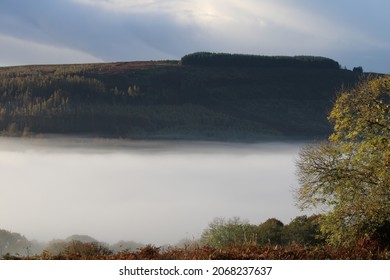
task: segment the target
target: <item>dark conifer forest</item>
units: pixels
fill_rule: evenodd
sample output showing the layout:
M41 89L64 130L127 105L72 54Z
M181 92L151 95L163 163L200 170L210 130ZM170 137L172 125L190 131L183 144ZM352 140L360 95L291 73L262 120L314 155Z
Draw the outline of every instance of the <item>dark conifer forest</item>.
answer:
M0 130L2 135L15 136L30 136L42 134L61 134L127 138L132 139L176 139L199 140L256 141L275 139L316 139L326 137L332 130L326 118L340 88L353 86L364 73L342 69L338 62L328 58L308 56L297 56L293 57L279 56L272 57L248 55L202 53L186 54L180 61L154 61L69 65L47 65L8 67L0 68Z

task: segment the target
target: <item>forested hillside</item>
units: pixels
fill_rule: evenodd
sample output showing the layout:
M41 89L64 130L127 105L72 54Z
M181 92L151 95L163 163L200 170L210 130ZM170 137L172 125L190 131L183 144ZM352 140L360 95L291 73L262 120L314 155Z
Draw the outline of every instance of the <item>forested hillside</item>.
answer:
M48 133L65 134L79 134L108 137L120 137L136 139L188 139L246 141L293 138L302 139L324 138L330 133L330 127L326 118L339 89L353 85L358 81L360 73L341 69L338 63L328 58L306 56L290 57L271 57L242 55L195 53L184 57L179 61L124 62L99 64L35 66L8 67L0 68L0 130L3 135L24 136Z

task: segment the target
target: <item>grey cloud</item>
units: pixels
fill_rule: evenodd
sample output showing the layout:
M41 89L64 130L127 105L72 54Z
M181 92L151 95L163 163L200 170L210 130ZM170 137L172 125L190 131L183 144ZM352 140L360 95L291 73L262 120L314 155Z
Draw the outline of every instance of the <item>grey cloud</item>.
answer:
M0 5L0 34L42 44L81 51L106 61L164 59L180 58L184 54L199 50L273 55L282 54L290 55L301 54L323 55L338 59L341 64L362 64L373 71L390 72L388 64L379 59L390 57L390 36L385 27L389 20L385 12L389 4L381 0L367 2L357 1L351 7L351 1L317 2L302 0L294 1L294 7L290 2L283 0L267 1L244 0L246 1L221 0L205 1L201 0L123 1L126 5L122 10L114 6L122 1L104 1L90 0L90 5L80 0L1 0ZM364 61L350 62L350 53L356 54L356 60L364 56ZM96 2L106 2L110 7L96 5ZM367 53L375 57L370 60Z
M17 4L13 1L6 0L0 4L0 32L14 37L57 46L75 48L106 60L112 60L135 59L139 57L146 59L153 59L155 55L161 58L171 58L186 52L185 50L197 44L191 39L196 31L194 29L177 25L165 14L113 14L93 7L80 5L70 1L59 1L45 0L35 1L33 6L32 1L20 0Z

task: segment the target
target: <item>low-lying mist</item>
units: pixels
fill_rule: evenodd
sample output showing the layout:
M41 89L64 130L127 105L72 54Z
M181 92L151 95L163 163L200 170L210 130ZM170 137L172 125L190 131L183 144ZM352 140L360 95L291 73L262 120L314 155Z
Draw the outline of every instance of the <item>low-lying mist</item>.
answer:
M297 186L294 161L303 143L278 143L236 144L197 142L161 141L130 141L72 138L28 139L0 138L0 229L23 233L28 239L45 241L77 234L89 235L100 241L114 243L120 240L132 240L146 244L174 244L183 238L198 238L202 232L215 217L241 217L254 224L258 224L273 216L286 223L296 216L302 214L294 205L292 189Z

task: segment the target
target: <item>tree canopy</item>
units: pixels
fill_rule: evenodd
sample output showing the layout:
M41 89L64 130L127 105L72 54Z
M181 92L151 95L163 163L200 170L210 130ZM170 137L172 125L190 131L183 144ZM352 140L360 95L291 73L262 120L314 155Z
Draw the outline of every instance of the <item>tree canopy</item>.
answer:
M306 147L301 152L297 164L300 186L297 191L297 201L299 206L303 208L317 207L328 212L321 221L321 230L329 235L330 241L343 244L353 242L363 238L374 239L389 246L390 218L390 113L390 76L383 76L364 80L352 89L341 91L329 116L329 120L334 124L334 131L327 142Z
M252 55L221 53L199 52L194 53L183 56L180 62L184 65L190 65L218 67L264 67L268 68L279 67L304 68L312 68L339 69L340 67L339 63L329 58L317 56L307 56L303 55L299 56L272 56Z
M32 136L42 134L59 134L138 139L174 139L240 141L253 141L291 138L308 139L327 136L332 131L325 115L332 106L331 101L334 97L334 89L344 84L355 84L361 75L354 72L333 67L321 67L329 64L338 64L325 59L307 56L295 58L291 57L269 57L245 55L205 55L206 64L202 65L203 55L186 57L196 64L163 61L145 62L128 62L70 65L44 65L9 67L0 67L0 135L15 136Z
M258 225L249 224L248 222L237 217L232 219L216 218L210 223L208 228L203 231L201 238L201 244L210 246L216 248L225 248L233 246L254 245L265 245L269 244L278 245L287 245L291 244L314 245L319 244L324 241L319 232L318 220L320 216L316 215L314 216L299 216L292 220L289 224L285 225L279 220L275 218L271 218Z

